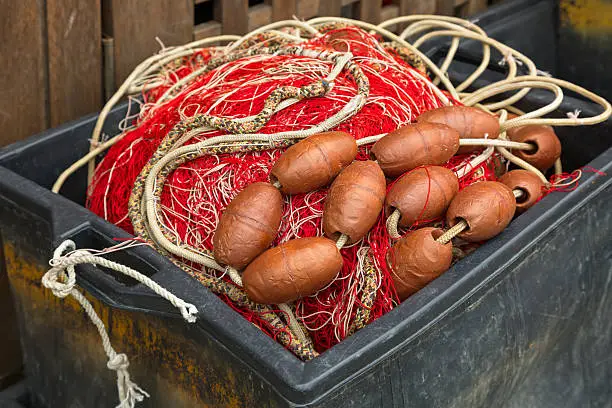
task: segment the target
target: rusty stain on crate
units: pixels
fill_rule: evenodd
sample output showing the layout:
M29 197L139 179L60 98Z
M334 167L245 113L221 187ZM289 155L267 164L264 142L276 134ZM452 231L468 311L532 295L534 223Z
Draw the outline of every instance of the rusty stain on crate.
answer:
M182 334L185 324L174 319L165 319L147 314L135 313L110 308L79 288L92 304L109 331L112 345L118 353L125 353L131 361L130 370L134 380L151 394L151 400L164 406L187 407L198 405L237 408L245 406L256 406L252 392L254 388L259 386L257 377L248 383L238 383L231 367L220 360L215 348L189 340ZM51 344L42 344L37 356L44 359L40 364L47 372L52 364L70 366L70 371L89 377L98 376L105 379L106 388L95 391L112 399L116 394L114 373L106 369L106 357L103 352L99 335L77 302L71 297L59 299L41 285L40 280L47 270L46 266L20 253L16 246L4 240L4 253L7 270L15 298L21 312L28 316L29 326L21 328L25 335L40 339L52 339Z
M560 5L561 7L561 15L562 23L571 26L578 31L584 33L608 33L612 32L612 1L598 0L562 0Z

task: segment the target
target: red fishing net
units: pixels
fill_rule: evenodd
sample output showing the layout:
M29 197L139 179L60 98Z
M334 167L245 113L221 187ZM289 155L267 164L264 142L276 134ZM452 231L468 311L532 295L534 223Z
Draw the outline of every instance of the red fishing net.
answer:
M199 76L177 94L160 104L155 103L174 83L205 64L212 54L206 51L181 61L179 67L165 73L165 84L143 94L145 104L137 122L108 152L98 166L90 188L87 205L92 211L129 232L133 232L128 214L128 201L135 179L168 132L180 121L200 113L229 118L240 118L258 114L272 91L283 86L304 86L323 79L333 68L332 62L310 57L287 55L254 55L230 62ZM159 220L184 243L198 249L212 249L212 237L220 216L233 197L247 185L256 181L267 181L270 169L282 151L276 149L250 153L209 155L183 164L171 174L165 185L161 199L162 211ZM420 113L442 105L428 81L412 67L394 54L385 50L373 36L355 27L331 31L301 46L319 50L350 52L369 80L370 90L365 106L356 114L332 130L345 130L357 139L387 133L415 120ZM350 335L357 308L364 306L361 299L368 271L366 253L370 252L375 265L369 284L375 286L375 297L368 318L370 322L392 309L397 299L385 257L392 242L385 227L385 217L383 214L365 240L341 250L344 261L343 269L334 281L315 295L296 301L296 314L311 336L318 351L324 351ZM259 132L266 133L305 129L320 123L342 109L357 93L354 78L342 71L333 82L331 89L325 96L302 100L275 114ZM326 189L287 197L281 227L275 245L293 238L322 235L321 218L326 193ZM462 187L479 179L494 179L495 155L476 166L460 179ZM232 305L230 299L223 300L273 338L278 335L259 315ZM451 168L460 168L477 156L479 152L472 155L457 156L447 165ZM194 132L187 145L224 133L220 131ZM367 148L361 148L358 159L367 159Z

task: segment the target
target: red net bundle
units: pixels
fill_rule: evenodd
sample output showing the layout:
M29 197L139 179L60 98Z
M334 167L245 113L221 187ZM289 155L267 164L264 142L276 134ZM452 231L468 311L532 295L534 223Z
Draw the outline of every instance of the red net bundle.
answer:
M204 66L211 57L209 52L201 52L195 57L183 60L180 66L166 74L167 83L144 94L145 108L136 122L108 152L97 168L89 191L87 205L92 211L129 232L134 232L128 214L128 202L135 179L168 132L180 121L198 114L230 118L241 118L256 115L263 109L266 98L276 89L288 86L301 87L323 79L334 68L332 62L314 57L266 54L248 56L224 64L197 77L183 89L160 103L155 103L179 79ZM315 295L296 301L296 315L311 336L316 350L321 352L341 341L354 331L355 319L374 320L392 309L398 301L385 257L392 243L386 229L384 213L364 241L342 249L344 267L334 281ZM208 155L181 165L169 177L162 192L160 221L182 242L197 249L212 250L212 237L222 212L236 194L253 181L267 181L271 167L283 151L275 149L233 154ZM360 67L369 81L370 89L365 105L353 116L333 129L346 131L356 139L387 133L415 120L420 113L441 106L441 101L432 90L433 85L416 69L382 46L374 37L359 29L350 27L331 31L300 46L317 50L351 52L355 63ZM274 114L259 132L268 134L307 129L322 122L344 108L357 93L354 77L342 70L325 96L304 99ZM327 190L323 189L311 193L287 196L280 230L274 245L296 237L322 236L321 218ZM468 170L460 180L462 187L479 179L494 179L495 155ZM257 313L235 306L228 298L222 299L273 338L278 334ZM481 152L454 157L448 168L462 168ZM216 131L194 132L187 145L225 133ZM363 293L367 289L374 293L372 304L364 305ZM362 147L358 159L366 159L368 147ZM368 311L365 316L357 316L357 311L366 307Z

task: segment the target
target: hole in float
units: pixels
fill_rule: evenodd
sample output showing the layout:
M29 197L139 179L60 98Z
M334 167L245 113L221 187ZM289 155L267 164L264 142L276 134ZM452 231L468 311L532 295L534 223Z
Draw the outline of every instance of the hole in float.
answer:
M527 144L528 142L531 146L532 144L532 149L528 150L524 150L521 152L525 155L529 156L533 155L537 153L539 149L538 144L534 141L526 141Z
M529 192L525 189L520 187L516 187L513 189L518 190L522 193L522 194L517 197L516 198L516 203L518 204L522 204L530 200L530 196Z
M455 217L451 222L450 226L453 227L462 221L466 221L465 222L467 225L462 232L462 233L470 230L470 226L468 221L466 219L459 217Z
M269 180L271 184L275 187L280 189L282 186L282 185L276 177L272 174L269 175Z
M441 236L442 236L444 232L440 229L435 229L431 231L431 236L432 236L434 240L436 240Z
M328 237L335 242L339 241L338 240L342 234L343 233L338 232L334 232ZM350 241L350 238L349 239ZM348 241L347 242L348 244Z

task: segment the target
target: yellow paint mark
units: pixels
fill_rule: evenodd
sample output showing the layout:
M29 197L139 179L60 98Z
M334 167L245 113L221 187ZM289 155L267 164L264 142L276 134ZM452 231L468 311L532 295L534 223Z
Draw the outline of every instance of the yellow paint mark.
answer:
M601 0L562 0L561 3L562 16L563 22L570 25L578 31L587 32L607 33L612 32L612 2Z

